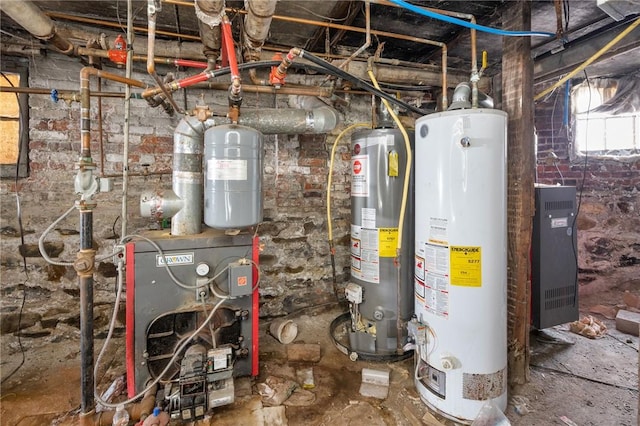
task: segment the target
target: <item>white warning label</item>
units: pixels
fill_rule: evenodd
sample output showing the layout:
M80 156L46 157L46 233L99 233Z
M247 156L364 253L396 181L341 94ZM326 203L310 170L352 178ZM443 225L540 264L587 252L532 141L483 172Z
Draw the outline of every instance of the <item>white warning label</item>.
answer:
M378 229L368 229L355 225L351 225L351 238L352 276L361 280L376 284L380 282L379 275L379 234Z
M207 160L207 180L247 180L247 160L212 159Z
M368 173L369 159L368 155L352 156L351 163L352 170L351 177L351 196L358 197L369 197L369 184Z

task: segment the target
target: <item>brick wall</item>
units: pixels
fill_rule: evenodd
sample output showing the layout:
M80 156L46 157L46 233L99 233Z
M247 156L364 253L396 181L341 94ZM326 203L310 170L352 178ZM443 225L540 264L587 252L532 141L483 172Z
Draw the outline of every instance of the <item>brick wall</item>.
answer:
M537 172L538 182L546 184L564 184L577 186L578 193L582 195L578 220L579 259L581 292L587 294L592 291L599 291L604 288L591 289L591 283L597 276L610 273L615 267L636 268L640 274L640 190L640 156L611 158L595 157L577 157L571 154L570 132L563 125L564 102L563 93L553 94L547 99L536 104L535 123L538 137ZM610 280L609 287L620 284ZM544 89L536 87L537 91Z
M77 200L72 187L80 144L79 103L53 102L47 95L31 95L29 99L30 111L30 175L16 184L11 180L0 180L1 207L0 226L2 235L0 265L2 269L1 292L2 333L11 333L17 331L17 317L24 289L26 296L22 328L26 335L55 339L78 334L79 309L76 277L72 266L50 266L38 255L37 240L45 229ZM328 135L270 136L265 137L265 222L258 228L262 250L261 316L279 315L307 306L335 300L326 231L326 182L330 147L340 130L351 122L368 120L370 97L352 96L353 107L337 130ZM170 172L173 131L180 118L169 118L160 108L150 109L144 100L132 100L130 124L130 180L128 204L129 232L136 232L156 225L138 215L139 194L144 190L172 187ZM103 162L100 158L98 123L98 100L91 98L92 152L98 168L108 175L116 175L122 171L124 111L122 98L103 98L101 102ZM333 185L334 240L337 246L336 260L339 283L349 276L348 238L350 213L349 190L349 151L344 143L337 153ZM47 57L34 57L29 60L30 87L79 90L79 60L53 54ZM121 227L121 178L114 177L114 192L96 195L98 205L94 212L94 235L99 257L110 254ZM115 267L109 260L100 263L95 278L96 328L105 327L114 297ZM56 250L57 260L73 261L78 248L78 214L74 212L52 231L48 239L50 251ZM288 108L288 96L245 94L243 108L269 107ZM213 93L195 90L188 93L186 101L190 109L203 94L206 104L219 108L226 106L226 92ZM16 189L20 196L29 278L23 274L15 197ZM108 92L122 92L123 86L103 80L100 90ZM290 75L289 80L316 84L325 78ZM151 83L151 78L144 73L134 72L133 78ZM183 93L176 93L177 102L184 104ZM30 339L23 342L27 346L38 343ZM92 90L97 90L97 81L92 79ZM181 71L177 77L188 75Z

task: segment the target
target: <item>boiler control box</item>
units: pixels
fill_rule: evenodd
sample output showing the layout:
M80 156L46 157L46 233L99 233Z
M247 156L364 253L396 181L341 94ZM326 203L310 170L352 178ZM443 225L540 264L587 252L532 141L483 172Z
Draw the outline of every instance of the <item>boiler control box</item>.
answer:
M253 265L250 263L243 263L242 260L229 264L228 277L229 296L233 298L237 297L248 296L253 293L253 282L252 273Z

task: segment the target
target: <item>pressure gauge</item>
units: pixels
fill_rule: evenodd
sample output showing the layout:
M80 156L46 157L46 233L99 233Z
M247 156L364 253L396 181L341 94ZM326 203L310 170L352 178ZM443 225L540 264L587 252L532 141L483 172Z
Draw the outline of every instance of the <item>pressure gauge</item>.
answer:
M209 272L210 270L210 266L206 263L202 262L197 265L196 270L197 275L202 277L206 276Z

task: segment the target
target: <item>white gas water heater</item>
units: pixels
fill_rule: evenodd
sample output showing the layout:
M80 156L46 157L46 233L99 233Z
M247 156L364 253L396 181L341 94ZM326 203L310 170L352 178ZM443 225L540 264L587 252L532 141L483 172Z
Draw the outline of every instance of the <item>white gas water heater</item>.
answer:
M507 287L506 142L507 113L491 109L461 109L432 114L416 120L415 215L415 319L410 322L409 329L416 343L415 383L423 401L429 406L449 418L467 423L475 419L482 406L490 400L504 412L507 403Z

